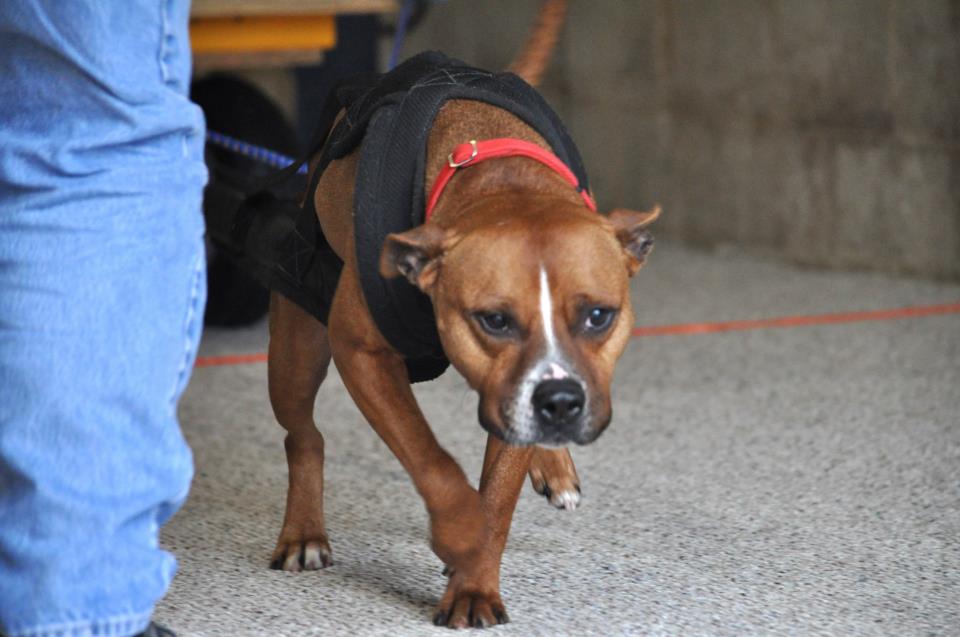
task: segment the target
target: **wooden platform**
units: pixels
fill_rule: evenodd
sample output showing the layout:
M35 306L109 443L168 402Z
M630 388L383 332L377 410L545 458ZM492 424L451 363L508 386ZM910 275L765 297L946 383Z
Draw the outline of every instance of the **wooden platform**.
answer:
M386 13L397 11L397 0L194 0L191 11L191 44L194 56L194 65L197 70L282 67L320 63L324 52L337 46L335 15L347 13Z

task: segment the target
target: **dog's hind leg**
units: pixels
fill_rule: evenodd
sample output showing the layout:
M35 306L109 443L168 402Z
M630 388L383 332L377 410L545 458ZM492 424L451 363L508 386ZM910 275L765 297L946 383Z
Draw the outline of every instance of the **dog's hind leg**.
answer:
M313 411L316 394L327 372L331 356L326 327L291 301L276 293L272 293L270 302L268 369L269 394L275 417L287 432L285 447L289 473L289 484L283 525L270 564L271 568L294 571L318 569L332 564L331 552L326 534L323 507L324 477L324 439L314 424Z
M550 449L538 447L534 450L530 465L529 475L534 490L544 496L551 504L560 509L573 510L579 505L581 498L580 481L572 458L568 449Z

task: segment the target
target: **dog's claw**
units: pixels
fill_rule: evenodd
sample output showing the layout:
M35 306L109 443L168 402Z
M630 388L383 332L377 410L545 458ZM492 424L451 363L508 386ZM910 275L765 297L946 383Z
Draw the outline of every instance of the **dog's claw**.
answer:
M550 501L553 505L559 509L573 511L578 507L581 499L581 492L578 486L575 491L563 491L557 494L555 498L551 498Z
M444 611L442 610L435 613L432 621L434 625L439 626L446 626L447 622L449 618L449 611Z
M433 617L433 624L440 626L446 626L452 628L482 628L509 622L508 617L499 596L495 594L462 591L451 595L449 589Z
M548 484L544 483L538 487L534 487L549 503L558 509L572 511L576 509L579 505L582 497L582 490L578 484L573 485L574 490L566 489L555 492Z
M283 570L294 572L322 569L333 565L332 555L326 539L318 539L279 545L270 562L270 568L274 570Z

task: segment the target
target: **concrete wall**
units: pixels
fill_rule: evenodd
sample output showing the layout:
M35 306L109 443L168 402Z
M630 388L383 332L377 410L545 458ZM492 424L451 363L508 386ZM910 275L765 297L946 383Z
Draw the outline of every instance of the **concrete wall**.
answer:
M707 246L730 244L816 266L876 269L942 278L960 278L960 1L944 0L571 0L571 14L543 91L564 118L580 146L601 205L644 207L658 200L666 207L659 234ZM406 44L405 54L433 47L489 68L504 68L521 43L537 4L531 0L453 0L438 4Z

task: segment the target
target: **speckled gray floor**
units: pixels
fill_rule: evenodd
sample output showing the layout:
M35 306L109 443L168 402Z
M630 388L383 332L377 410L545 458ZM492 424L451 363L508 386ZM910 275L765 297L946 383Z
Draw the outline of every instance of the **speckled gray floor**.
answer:
M503 566L502 591L513 622L490 631L499 635L960 635L960 314L895 321L717 334L634 339L621 361L614 390L615 424L594 446L574 450L586 498L573 514L552 509L527 486L519 505ZM429 624L432 607L444 588L440 562L427 548L425 512L406 475L353 406L335 372L321 390L316 414L327 440L327 516L336 565L327 571L295 574L267 570L267 562L283 513L286 478L281 429L273 421L266 394L265 364L197 369L181 407L183 427L195 450L197 475L189 503L163 532L163 543L179 556L180 572L156 617L183 635L449 635ZM960 287L880 276L809 271L730 253L706 254L667 244L660 246L633 289L640 325L886 308L960 300ZM416 392L438 436L472 475L478 474L484 437L475 419L475 400L455 371ZM209 331L202 354L263 351L264 325L238 332Z

